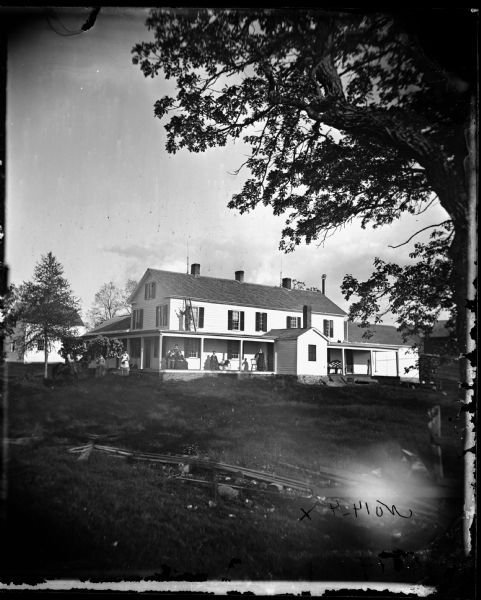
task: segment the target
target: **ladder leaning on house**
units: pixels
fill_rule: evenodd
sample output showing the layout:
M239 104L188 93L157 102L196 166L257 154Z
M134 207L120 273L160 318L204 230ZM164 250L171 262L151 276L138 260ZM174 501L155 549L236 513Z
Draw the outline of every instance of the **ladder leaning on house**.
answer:
M196 331L196 327L195 318L193 310L191 298L187 298L189 299L186 299L186 310L187 308L186 314L190 316L188 320L189 324L189 331L190 329L190 321L192 321L194 330L195 333Z

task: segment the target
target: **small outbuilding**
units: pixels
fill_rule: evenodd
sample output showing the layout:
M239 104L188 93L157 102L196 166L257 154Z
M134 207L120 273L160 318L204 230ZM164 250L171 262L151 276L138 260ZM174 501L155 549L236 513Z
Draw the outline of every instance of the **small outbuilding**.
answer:
M327 373L327 356L328 338L315 328L312 327L307 329L295 328L297 329L274 329L269 331L266 335L275 339L275 366L276 373L284 375L318 375Z

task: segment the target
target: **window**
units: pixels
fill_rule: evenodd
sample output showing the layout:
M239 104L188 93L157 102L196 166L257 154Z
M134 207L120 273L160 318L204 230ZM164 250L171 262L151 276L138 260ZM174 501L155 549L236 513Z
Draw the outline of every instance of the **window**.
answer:
M164 327L168 326L168 305L166 304L164 305L160 305L156 307L156 327Z
M132 329L142 329L143 325L143 309L134 309L132 313Z
M286 328L301 328L301 317L293 316L287 316L286 319Z
M131 358L140 358L141 350L141 342L140 338L131 338L130 343L130 354Z
M10 344L10 352L15 352L15 341L11 341Z
M43 351L45 347L44 342L44 341L42 338L41 340L39 339L36 344L38 352L39 351Z
M323 332L326 337L328 337L332 338L333 336L333 320L329 320L325 319L323 321Z
M228 312L228 330L237 330L244 331L244 311L230 310Z
M194 339L186 339L184 342L184 350L186 358L198 358L200 353L200 340Z
M185 330L192 330L202 328L204 327L204 307L193 307L186 307L189 309L185 316Z
M149 282L151 283L146 283L144 289L144 298L147 299L151 299L155 298L156 289L156 285L155 282Z
M317 349L316 345L313 345L309 344L308 347L308 361L316 361L316 349Z
M227 355L228 359L238 359L239 357L239 350L240 342L238 342L233 340L229 340L227 346Z
M256 312L256 331L262 331L266 332L267 330L267 313L264 313Z

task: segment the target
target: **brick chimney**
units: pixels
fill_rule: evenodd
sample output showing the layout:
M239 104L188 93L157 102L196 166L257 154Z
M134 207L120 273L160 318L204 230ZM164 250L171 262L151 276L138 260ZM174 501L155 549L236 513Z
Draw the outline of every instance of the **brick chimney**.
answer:
M287 289L291 289L292 287L292 282L291 278L283 278L282 281L282 287Z
M324 296L325 294L325 290L326 274L322 274L321 279L321 292Z
M191 266L191 275L198 277L200 276L200 264L196 263L193 263Z
M244 281L244 271L242 270L237 270L239 271L235 271L235 280L239 282L239 283L243 283Z
M309 305L304 305L303 308L303 328L306 329L310 329L312 326L312 307Z

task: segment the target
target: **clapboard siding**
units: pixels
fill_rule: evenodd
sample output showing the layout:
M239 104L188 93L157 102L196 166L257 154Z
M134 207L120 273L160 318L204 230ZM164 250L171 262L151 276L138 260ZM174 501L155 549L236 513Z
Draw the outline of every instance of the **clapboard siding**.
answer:
M198 332L223 333L241 333L241 330L228 330L228 311L233 310L244 311L244 328L242 333L250 335L262 335L266 332L256 330L256 313L267 313L267 324L266 331L273 329L285 329L287 317L300 318L302 324L302 312L264 309L215 303L192 301L192 307L204 307L204 325ZM180 313L186 306L184 299L168 298L162 297L162 289L157 289L156 298L147 300L144 297L144 286L136 296L131 309L144 309L143 329L156 329L155 316L156 307L163 304L169 304L168 329L175 331L184 330L184 320ZM324 319L332 319L334 324L334 334L332 339L342 339L344 328L344 318L327 315L312 314L312 325L322 331Z
M276 343L276 371L278 374L293 375L297 374L297 342L296 338L291 340L278 340Z
M313 330L309 330L297 338L297 373L301 375L327 375L327 341ZM316 361L308 361L308 346L313 344L316 348Z

